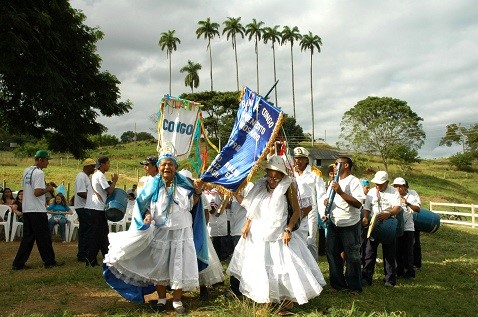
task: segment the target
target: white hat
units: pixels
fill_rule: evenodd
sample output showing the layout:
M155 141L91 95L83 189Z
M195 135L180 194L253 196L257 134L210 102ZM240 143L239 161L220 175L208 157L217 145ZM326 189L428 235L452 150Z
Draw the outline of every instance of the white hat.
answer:
M303 147L295 147L293 153L294 153L294 157L308 157L309 155L309 151Z
M283 158L277 155L272 155L268 160L268 161L265 165L265 169L268 169L278 171L284 174L285 175L287 175L287 171Z
M388 181L388 173L384 171L377 171L373 179L370 181L376 184L383 184Z
M178 172L178 173L187 178L192 180L193 179L193 175L192 174L189 170L183 169L182 170Z
M396 180L394 180L392 185L394 186L397 185L406 185L406 182L404 178L400 177L396 178L394 179Z

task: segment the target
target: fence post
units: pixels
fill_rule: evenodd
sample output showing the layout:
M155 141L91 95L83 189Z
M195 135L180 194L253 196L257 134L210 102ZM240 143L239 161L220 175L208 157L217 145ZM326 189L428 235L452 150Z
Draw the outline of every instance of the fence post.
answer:
M475 205L473 204L471 205L472 219L472 228L476 228L475 213Z

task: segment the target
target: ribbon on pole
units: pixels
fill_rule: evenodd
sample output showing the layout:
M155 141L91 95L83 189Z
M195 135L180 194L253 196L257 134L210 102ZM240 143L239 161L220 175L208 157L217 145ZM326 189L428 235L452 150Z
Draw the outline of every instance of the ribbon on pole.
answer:
M266 151L274 142L283 121L283 114L281 110L271 105L263 98L245 86L243 90L236 119L228 141L201 177L201 180L214 184L220 190L225 193L237 191L241 186L245 180L249 182L262 161L266 156L268 151Z

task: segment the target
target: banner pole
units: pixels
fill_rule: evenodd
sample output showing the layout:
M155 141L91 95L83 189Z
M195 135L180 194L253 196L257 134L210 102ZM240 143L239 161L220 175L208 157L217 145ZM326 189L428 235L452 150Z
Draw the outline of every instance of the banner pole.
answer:
M276 86L279 80L278 79L268 92L263 98L266 99Z

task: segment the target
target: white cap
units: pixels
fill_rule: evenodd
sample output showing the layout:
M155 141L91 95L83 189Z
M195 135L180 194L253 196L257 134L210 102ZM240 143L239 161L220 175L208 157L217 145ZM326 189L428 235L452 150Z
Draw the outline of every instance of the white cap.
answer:
M293 153L294 153L294 157L308 157L309 155L309 151L303 147L295 147Z
M396 178L394 179L396 180L394 180L392 185L394 186L397 185L406 185L406 182L404 178L400 177Z
M284 174L285 175L287 175L287 171L283 158L277 155L272 155L268 160L268 161L265 165L265 169L268 169L278 171Z
M383 184L388 181L388 173L384 171L377 171L373 179L370 181L376 184Z

